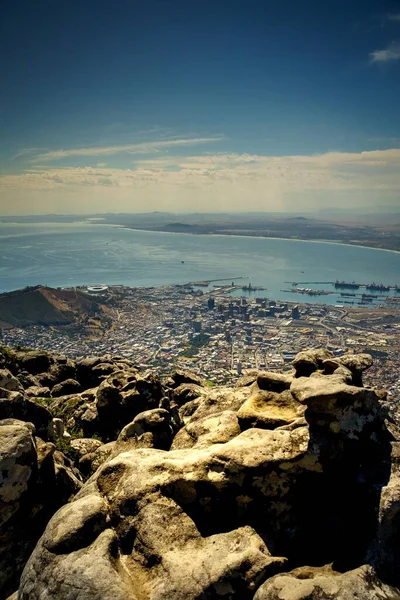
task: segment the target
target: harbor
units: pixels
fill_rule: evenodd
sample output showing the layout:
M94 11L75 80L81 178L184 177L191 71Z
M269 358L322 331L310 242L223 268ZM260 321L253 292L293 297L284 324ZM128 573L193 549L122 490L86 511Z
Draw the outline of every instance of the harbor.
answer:
M293 282L285 281L285 283L290 283L295 289L299 286L310 285L333 285L337 289L356 289L363 288L374 291L383 292L387 292L393 290L396 292L400 292L400 286L396 284L397 285L385 285L381 283L378 284L374 282L370 283L358 283L354 281L350 282L335 280L337 281L325 281L303 282Z

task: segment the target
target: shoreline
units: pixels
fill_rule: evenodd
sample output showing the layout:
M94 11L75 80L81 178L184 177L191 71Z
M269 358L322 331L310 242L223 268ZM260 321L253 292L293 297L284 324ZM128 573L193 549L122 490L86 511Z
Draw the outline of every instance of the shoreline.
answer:
M327 239L308 239L259 235L244 235L237 233L199 233L187 231L183 232L177 231L166 231L158 229L149 229L133 227L121 224L98 222L90 222L84 221L68 222L64 223L48 221L43 221L32 223L26 223L12 222L8 223L0 221L0 227L3 226L43 225L85 226L99 226L116 228L142 232L178 235L199 236L227 237L255 239L280 240L295 242L320 243L354 247L380 251L391 252L396 254L400 254L400 250L385 248L381 248L374 246L369 246L361 244ZM9 237L23 236L25 234L11 234Z
M389 252L400 254L400 250L397 250L385 248L380 248L373 246L368 246L359 244L322 239L311 239L291 238L270 236L252 235L231 234L215 233L206 233L184 232L165 231L154 229L143 229L131 227L123 225L119 226L117 224L117 227L134 231L153 233L159 233L175 235L202 236L225 237L230 237L256 239L279 240L295 242L316 243L330 244L344 246L348 246L358 248Z

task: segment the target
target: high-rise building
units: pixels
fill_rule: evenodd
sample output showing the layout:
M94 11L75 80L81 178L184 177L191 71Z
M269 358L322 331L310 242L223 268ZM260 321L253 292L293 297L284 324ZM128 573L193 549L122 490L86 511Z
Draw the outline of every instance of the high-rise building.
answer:
M297 305L292 308L292 318L295 319L300 319L300 315L299 306Z

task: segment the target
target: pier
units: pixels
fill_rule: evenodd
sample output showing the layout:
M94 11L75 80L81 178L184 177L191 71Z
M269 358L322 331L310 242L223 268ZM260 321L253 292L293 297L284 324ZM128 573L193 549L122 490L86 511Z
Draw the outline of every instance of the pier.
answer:
M295 287L299 286L312 285L332 285L339 290L340 288L347 289L345 288L351 289L364 288L369 289L375 291L380 291L384 292L392 290L395 290L396 292L400 292L400 285L392 285L376 284L375 282L369 283L363 283L340 281L322 281L292 282L286 281L283 283L290 284Z

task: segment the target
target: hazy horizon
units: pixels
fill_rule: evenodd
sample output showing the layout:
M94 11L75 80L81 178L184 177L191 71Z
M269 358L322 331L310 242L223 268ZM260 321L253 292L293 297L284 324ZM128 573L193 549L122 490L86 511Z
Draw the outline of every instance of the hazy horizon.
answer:
M139 213L156 211L177 213L248 212L306 213L323 210L383 211L400 205L400 5L396 0L310 1L283 0L279 4L266 0L190 3L179 0L150 0L144 4L122 0L118 3L73 0L20 2L4 2L0 8L0 45L4 60L0 108L0 215Z

